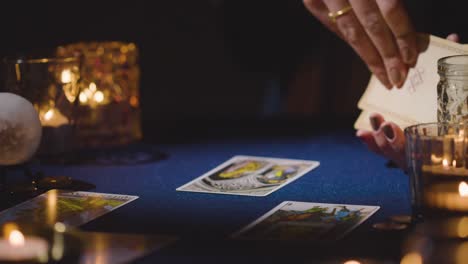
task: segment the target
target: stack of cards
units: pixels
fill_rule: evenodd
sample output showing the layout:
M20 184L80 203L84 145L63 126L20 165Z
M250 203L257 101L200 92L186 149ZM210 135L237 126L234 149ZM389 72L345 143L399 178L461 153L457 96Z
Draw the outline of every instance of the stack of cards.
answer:
M240 239L271 240L291 240L332 242L342 237L364 221L380 208L376 206L372 206L337 204L325 204L305 202L297 202L285 201L246 227L235 233L231 238ZM255 196L265 196L285 186L319 166L319 162L313 161L246 156L235 156L217 167L177 189L179 191L198 192Z
M417 65L409 71L406 81L401 89L397 89L387 90L378 80L375 76L372 76L365 92L357 105L362 111L354 126L358 129L372 130L369 121L369 115L374 112L382 114L387 121L392 121L402 128L418 123L437 122L437 84L439 80L439 76L437 72L437 63L438 59L448 56L466 54L468 53L468 45L463 45L433 36L427 35L418 35L419 48L424 51L419 55Z

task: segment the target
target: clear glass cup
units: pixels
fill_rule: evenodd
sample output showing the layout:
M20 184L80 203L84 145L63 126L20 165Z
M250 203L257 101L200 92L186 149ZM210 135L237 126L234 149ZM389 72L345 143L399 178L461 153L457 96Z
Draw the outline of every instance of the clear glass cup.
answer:
M432 218L441 218L449 216L462 215L468 214L468 171L467 138L468 134L467 127L467 123L435 123L421 124L408 127L405 130L406 146L406 156L410 181L413 213L413 218L416 222L421 219Z
M438 73L440 78L437 86L438 102L438 111L437 109L438 122L457 122L465 119L468 114L468 55L457 55L455 56L450 56L442 58L438 60Z
M42 127L42 137L37 156L45 158L48 157L59 157L62 155L70 153L73 149L73 138L76 115L77 98L79 93L80 65L80 59L77 57L67 57L65 58L20 58L4 59L3 64L3 72L5 80L2 91L17 94L25 98L32 103L39 115Z

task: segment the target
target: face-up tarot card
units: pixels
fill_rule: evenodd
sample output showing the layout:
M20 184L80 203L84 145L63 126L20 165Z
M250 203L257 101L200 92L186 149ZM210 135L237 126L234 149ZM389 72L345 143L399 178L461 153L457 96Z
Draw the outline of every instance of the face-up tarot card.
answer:
M367 219L379 209L379 206L350 205L344 204L329 204L287 201L282 203L249 225L232 235L233 238L239 239L262 240L282 240L326 242L330 242L335 241L341 238Z
M18 205L0 212L0 225L6 222L28 223L51 224L57 222L61 222L69 226L79 226L99 217L120 207L138 198L137 196L88 192L76 192L51 190L34 198Z
M177 191L201 192L210 193L229 194L255 196L265 196L281 188L302 176L318 166L320 162L314 161L286 159L271 158L248 156L235 156L217 167L188 183L178 188Z

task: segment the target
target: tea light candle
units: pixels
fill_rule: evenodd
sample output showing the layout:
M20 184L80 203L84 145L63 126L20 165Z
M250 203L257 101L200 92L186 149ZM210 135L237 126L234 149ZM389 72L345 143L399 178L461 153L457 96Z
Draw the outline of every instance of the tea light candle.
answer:
M47 258L48 249L48 245L45 239L37 237L29 236L25 237L19 230L14 230L9 233L8 239L0 239L0 262L9 261L13 262L28 261L38 261Z
M456 182L447 182L435 184L428 186L425 192L425 199L426 205L430 208L441 209L450 211L463 212L468 212L468 183L464 181L459 182L455 181Z

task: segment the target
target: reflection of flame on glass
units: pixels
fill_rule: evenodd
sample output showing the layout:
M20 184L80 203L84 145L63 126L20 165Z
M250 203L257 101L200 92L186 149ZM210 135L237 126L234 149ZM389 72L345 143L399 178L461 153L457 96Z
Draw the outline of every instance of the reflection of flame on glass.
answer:
M47 223L49 224L53 224L56 222L57 210L57 192L56 190L52 190L48 192L47 193L47 209L46 207L47 213Z
M467 183L463 181L464 182L460 182L458 190L459 190L459 195L463 197L466 196L468 196L468 185Z
M403 257L401 260L400 264L422 264L423 262L422 256L419 253L415 252L410 252L403 256Z
M443 159L439 157L434 154L431 154L431 159L432 163L437 163L437 164L441 162L442 160Z
M61 82L64 83L70 83L72 80L72 74L70 69L66 69L61 72Z
M24 246L25 242L25 240L24 236L21 232L17 230L12 230L14 231L11 231L8 239L9 243L14 247L19 247Z
M47 122L48 121L54 116L54 109L50 109L44 114L44 118Z
M468 217L463 217L458 221L457 228L457 233L460 238L464 238L468 236Z

